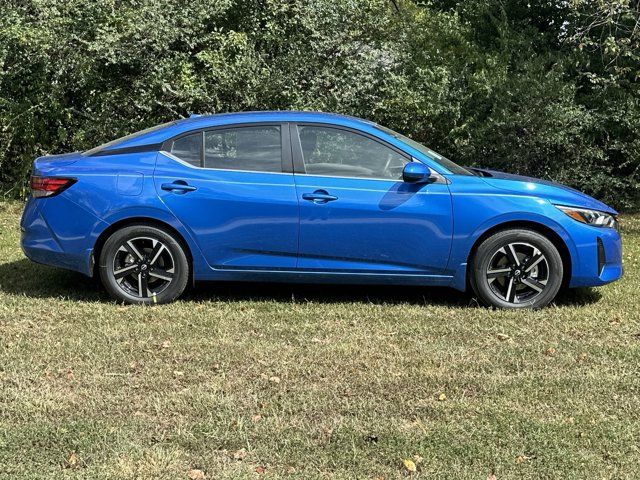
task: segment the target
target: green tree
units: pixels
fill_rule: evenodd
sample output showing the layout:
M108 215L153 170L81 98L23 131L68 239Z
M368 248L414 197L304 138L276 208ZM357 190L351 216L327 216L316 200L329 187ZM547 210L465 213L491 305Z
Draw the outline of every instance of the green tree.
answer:
M205 113L260 109L302 109L332 111L370 118L422 141L462 164L486 166L563 181L624 209L638 206L638 164L640 157L640 113L638 89L638 1L547 1L485 0L413 2L406 0L7 0L0 4L0 191L10 195L22 195L32 160L38 155L84 149L133 131L194 112Z

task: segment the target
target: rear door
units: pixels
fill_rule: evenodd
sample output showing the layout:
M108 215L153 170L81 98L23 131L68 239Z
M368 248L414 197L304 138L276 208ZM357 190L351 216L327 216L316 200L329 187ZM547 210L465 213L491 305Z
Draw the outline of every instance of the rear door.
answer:
M300 238L298 268L305 270L375 274L399 274L440 275L445 270L450 253L453 220L450 194L446 181L419 185L402 182L402 168L413 159L398 149L367 133L338 126L321 124L299 124L292 127L291 135L293 148L296 187L300 209Z
M289 130L285 123L229 125L212 129L190 132L165 143L158 157L154 178L157 192L169 209L192 233L211 267L218 269L292 269L296 265L298 234L298 207L292 170Z

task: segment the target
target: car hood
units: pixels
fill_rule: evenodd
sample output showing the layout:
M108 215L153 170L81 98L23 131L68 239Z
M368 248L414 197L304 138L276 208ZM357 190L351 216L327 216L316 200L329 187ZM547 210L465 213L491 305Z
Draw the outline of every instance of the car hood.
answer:
M493 170L471 167L470 170L480 173L484 181L493 187L512 192L533 195L547 199L553 203L563 205L587 208L607 212L613 214L618 214L615 210L598 200L577 190L555 182L526 176L517 175Z

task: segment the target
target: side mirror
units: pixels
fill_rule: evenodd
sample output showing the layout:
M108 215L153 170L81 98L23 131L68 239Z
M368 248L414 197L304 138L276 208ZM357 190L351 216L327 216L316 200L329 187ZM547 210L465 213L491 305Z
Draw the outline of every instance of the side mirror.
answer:
M431 169L422 163L418 162L412 162L407 164L406 164L403 170L403 181L409 183L414 183L418 184L427 183L433 181Z

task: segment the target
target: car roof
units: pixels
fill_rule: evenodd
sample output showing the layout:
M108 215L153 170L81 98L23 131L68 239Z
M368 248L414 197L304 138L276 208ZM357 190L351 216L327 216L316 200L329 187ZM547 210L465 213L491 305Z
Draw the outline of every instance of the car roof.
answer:
M153 144L159 144L177 135L196 129L232 124L271 122L315 122L346 126L366 130L374 129L376 124L371 121L347 115L333 113L300 111L249 111L245 112L226 113L206 115L192 115L187 118L178 120L129 136L105 146L104 150L118 149Z
M271 111L257 111L235 112L215 114L193 114L190 117L179 121L186 123L201 123L205 124L232 123L239 123L243 121L269 121L273 120L286 121L318 121L330 123L338 120L368 124L373 124L373 122L353 116L343 114L322 112L318 111L287 111L273 110Z

